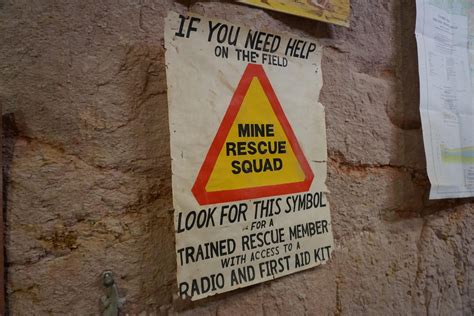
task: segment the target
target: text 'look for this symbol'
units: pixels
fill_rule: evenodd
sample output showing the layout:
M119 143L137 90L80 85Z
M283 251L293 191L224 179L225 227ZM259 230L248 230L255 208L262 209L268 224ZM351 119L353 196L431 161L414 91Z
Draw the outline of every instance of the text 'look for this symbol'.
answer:
M309 165L279 102L270 82L261 65L248 64L236 89L220 126L202 165L192 189L193 194L200 205L220 203L307 191L311 185L314 175Z

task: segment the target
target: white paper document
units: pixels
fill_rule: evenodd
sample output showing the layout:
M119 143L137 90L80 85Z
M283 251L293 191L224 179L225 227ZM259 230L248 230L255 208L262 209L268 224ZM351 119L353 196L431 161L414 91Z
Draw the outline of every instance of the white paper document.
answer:
M474 4L472 0L417 0L416 40L417 38L420 84L420 108L428 174L431 184L430 199L465 197L474 196L474 60Z

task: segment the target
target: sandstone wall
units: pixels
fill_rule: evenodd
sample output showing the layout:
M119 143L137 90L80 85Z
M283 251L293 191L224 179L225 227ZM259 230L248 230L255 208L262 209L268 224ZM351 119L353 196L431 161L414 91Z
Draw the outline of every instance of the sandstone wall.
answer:
M352 0L351 28L338 27L223 1L123 0L78 1L0 0L0 95L5 133L4 168L7 219L8 303L12 315L70 314L78 315L99 314L99 299L103 292L99 275L106 269L113 270L121 292L127 298L126 311L133 314L141 312L195 315L328 315L374 315L395 314L472 315L474 307L474 199L431 201L427 199L429 187L426 172L419 113L416 45L414 37L415 0ZM324 83L321 96L326 112L329 155L328 182L336 247L332 261L325 266L194 303L182 302L175 297L175 268L168 120L163 38L164 18L169 10L197 13L260 29L322 39L326 46L323 59Z

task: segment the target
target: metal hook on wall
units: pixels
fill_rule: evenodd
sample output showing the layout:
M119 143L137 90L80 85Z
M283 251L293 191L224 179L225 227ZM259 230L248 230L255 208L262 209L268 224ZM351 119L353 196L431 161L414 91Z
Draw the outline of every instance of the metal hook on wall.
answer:
M119 315L119 311L125 301L125 298L120 298L118 292L116 284L113 275L112 271L104 271L102 274L102 283L106 289L106 295L102 296L101 300L104 307L103 316L115 316Z

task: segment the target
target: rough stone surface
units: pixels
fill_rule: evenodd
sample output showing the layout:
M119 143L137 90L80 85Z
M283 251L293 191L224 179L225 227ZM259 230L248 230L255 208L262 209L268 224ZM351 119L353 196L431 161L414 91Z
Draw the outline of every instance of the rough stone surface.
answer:
M429 184L426 174L419 114L416 45L414 38L415 0L352 0L352 20L350 28L339 27L236 4L231 1L113 0L67 2L14 0L0 2L0 97L5 131L4 162L7 220L8 298L9 312L14 315L71 314L78 315L99 314L102 291L100 275L105 269L113 269L121 292L127 299L125 311L131 314L234 315L383 315L387 314L474 315L474 203L472 199L433 201L427 199ZM326 46L323 57L324 85L320 96L326 110L329 157L328 180L336 247L333 259L328 265L248 288L191 303L176 299L175 266L168 122L163 40L164 18L169 10L183 12L187 10L255 28L321 39Z

